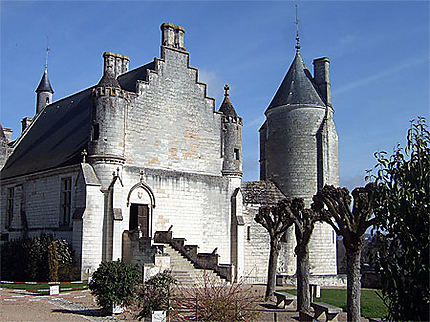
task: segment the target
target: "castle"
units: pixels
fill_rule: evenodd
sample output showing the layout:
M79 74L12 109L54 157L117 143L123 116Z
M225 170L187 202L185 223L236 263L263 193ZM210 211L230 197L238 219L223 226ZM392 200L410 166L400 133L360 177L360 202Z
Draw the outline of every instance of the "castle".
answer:
M218 109L213 98L206 96L206 84L199 82L197 69L189 65L189 56L184 43L185 28L168 23L162 23L161 57L133 70L129 70L129 57L105 51L103 75L96 85L57 101L52 101L53 93L46 68L37 90L36 115L22 120L23 131L15 141L11 141L11 130L0 128L1 172L1 241L49 233L71 242L83 278L92 273L102 261L121 259L142 265L158 265L160 249L160 243L168 242L189 259L216 270L229 280L264 282L267 277L269 238L265 229L253 220L260 205L274 204L285 196L304 197L307 205L318 188L326 184L338 185L338 164L337 137L331 104L328 57L314 60L314 77L308 70L301 57L298 42L294 60L274 97L265 112L266 119L260 130L260 181L242 182L242 119L237 113L230 99L229 88L225 86L225 98ZM310 245L311 275L336 275L336 236L328 224L316 224ZM280 273L291 275L295 274L294 232L292 228L284 237L278 269Z

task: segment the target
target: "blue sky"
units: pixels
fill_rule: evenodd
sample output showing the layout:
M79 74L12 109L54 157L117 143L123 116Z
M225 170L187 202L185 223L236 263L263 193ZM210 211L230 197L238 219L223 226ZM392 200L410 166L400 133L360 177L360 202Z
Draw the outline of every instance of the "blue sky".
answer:
M1 46L0 121L2 125L13 129L16 136L20 131L20 118L33 115L35 110L35 90L42 75L45 61L46 36L50 40L49 75L56 100L98 83L102 73L102 53L107 50L127 55L131 58L130 67L135 68L159 57L160 33L159 25L163 22L171 22L185 27L185 44L190 54L190 65L199 68L199 78L208 84L209 94L216 98L217 107L221 104L224 83L231 85L230 97L237 111L244 119L243 138L244 180L258 180L258 130L264 119L264 113L294 57L295 49L295 3L299 5L301 52L307 66L312 72L312 59L328 55L331 61L330 72L335 120L339 136L340 183L350 188L362 183L366 170L375 164L373 153L380 150L392 151L398 142L403 144L410 119L420 115L429 117L429 1L293 1L74 1L1 1Z

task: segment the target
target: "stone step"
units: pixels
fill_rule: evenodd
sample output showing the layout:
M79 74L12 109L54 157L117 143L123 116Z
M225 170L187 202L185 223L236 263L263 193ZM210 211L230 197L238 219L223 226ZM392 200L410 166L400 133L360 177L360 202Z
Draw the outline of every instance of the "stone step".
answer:
M192 262L187 258L168 244L164 244L165 248L165 252L170 255L170 263L172 270L172 276L177 280L179 284L183 285L190 284L188 285L202 286L204 283L204 278L205 276L209 278L211 284L217 284L221 285L225 283L220 277L217 273L212 270L206 269L196 268Z

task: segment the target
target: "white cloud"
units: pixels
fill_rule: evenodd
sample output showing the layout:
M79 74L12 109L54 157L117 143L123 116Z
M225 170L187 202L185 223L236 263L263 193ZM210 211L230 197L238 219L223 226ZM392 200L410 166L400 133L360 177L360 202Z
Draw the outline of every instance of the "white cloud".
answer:
M421 58L407 61L402 64L396 66L392 68L386 69L370 76L362 79L357 80L343 86L339 87L335 90L333 92L334 95L338 95L345 92L356 89L356 88L368 85L374 82L387 77L398 73L404 70L427 61L429 61L430 56L429 57Z

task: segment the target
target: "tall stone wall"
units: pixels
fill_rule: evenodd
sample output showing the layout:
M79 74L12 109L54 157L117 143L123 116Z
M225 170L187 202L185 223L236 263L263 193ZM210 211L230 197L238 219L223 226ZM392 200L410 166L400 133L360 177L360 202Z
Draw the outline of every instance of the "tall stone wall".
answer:
M221 114L214 111L214 100L206 97L206 85L197 82L197 70L188 66L189 55L185 52L162 46L162 59L156 59L156 72L149 72L149 81L138 83L138 96L135 101L134 107L128 110L126 142L126 162L130 164L139 165L150 168L171 169L179 171L205 173L216 175L220 175L222 169L221 146Z

